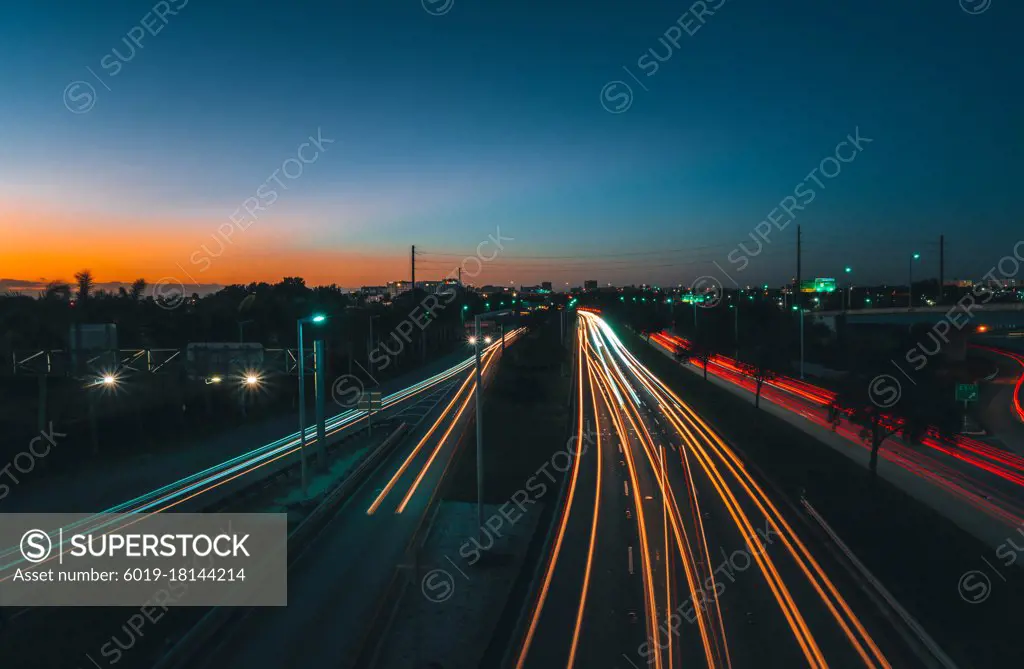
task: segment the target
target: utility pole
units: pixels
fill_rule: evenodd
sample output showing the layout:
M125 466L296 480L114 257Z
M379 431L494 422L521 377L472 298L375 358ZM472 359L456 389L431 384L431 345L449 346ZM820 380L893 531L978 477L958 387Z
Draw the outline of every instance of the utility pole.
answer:
M797 307L797 311L799 320L800 336L800 379L804 380L804 364L805 360L804 337L804 316L803 309L801 273L802 265L802 232L801 225L797 224L797 258L796 283L794 295L794 303Z
M483 346L483 338L481 328L480 315L476 315L474 333L475 365L476 442L477 476L478 515L479 527L483 529L484 481L483 456L482 394L481 389L482 380L481 367L481 350Z
M461 265L458 269L458 283L460 288L462 288L463 287L461 275L462 271Z
M484 517L483 513L484 499L484 476L483 459L484 455L483 434L482 387L481 353L485 343L481 325L481 319L509 315L509 310L498 310L474 315L474 333L473 342L475 357L475 367L476 441L476 449L478 520L481 536L484 531Z
M939 252L939 276L938 297L937 304L941 305L943 303L944 293L944 234L940 235Z
M297 357L299 392L299 427L300 441L301 485L304 500L308 493L308 482L306 452L305 448L306 444L305 379L302 319L297 320Z
M411 289L414 293L415 289L415 245L412 245L411 250Z
M794 304L802 308L801 281L802 259L802 231L801 226L799 223L797 226L796 253L796 279L794 289Z
M798 316L800 320L800 379L804 381L804 361L805 357L804 348L804 316L802 306L798 310Z

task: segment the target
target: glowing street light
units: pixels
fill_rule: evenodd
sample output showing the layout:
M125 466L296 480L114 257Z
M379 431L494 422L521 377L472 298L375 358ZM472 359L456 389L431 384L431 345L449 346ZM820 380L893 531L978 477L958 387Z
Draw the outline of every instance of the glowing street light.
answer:
M258 384L260 380L259 377L253 374L249 374L244 378L244 383L249 386L254 386Z
M471 345L476 345L477 340L475 336L470 336L468 339L468 343Z
M908 263L909 270L908 291L908 309L913 309L913 303L912 299L913 295L913 261L919 260L921 256L920 253L915 252L912 255Z
M109 386L116 384L117 379L112 375L108 374L103 376L101 380L102 384Z
M214 384L218 384L222 382L222 377L220 376L214 376L209 379L209 382Z
M840 288L843 302L843 309L844 313L848 307L853 309L852 300L852 282L849 282L845 291ZM852 274L852 266L845 266L843 271L847 274Z
M485 336L484 341L485 344L489 344L492 343L492 338L489 336Z
M297 352L299 395L299 408L301 483L304 498L308 491L307 478L306 439L305 432L306 428L305 401L305 372L303 342L303 323L322 324L326 319L325 314L315 314L304 318L297 319ZM317 378L322 379L323 369L318 365L316 370ZM318 449L324 449L323 439L318 439ZM318 410L319 403L322 399L322 393L318 397ZM323 457L320 465L324 465Z

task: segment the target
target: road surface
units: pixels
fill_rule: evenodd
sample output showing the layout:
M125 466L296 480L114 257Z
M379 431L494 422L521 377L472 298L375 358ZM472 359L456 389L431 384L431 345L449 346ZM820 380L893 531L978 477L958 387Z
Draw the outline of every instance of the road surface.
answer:
M857 667L920 666L851 577L784 501L773 498L711 426L629 354L599 317L582 311L577 373L578 431L596 426L595 445L575 460L564 509L523 638L515 645L516 668L583 667L633 668L807 666Z

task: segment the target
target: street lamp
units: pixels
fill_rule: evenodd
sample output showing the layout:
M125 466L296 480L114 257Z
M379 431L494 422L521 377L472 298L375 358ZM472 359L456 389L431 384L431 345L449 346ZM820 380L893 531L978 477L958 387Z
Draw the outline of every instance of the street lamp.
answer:
M921 258L920 253L912 253L912 255L908 263L909 272L908 289L908 310L913 308L912 296L913 294L913 262Z
M477 344L483 339L489 341L490 337L483 338L481 331L481 319L495 317L510 314L508 310L475 314L474 323L474 330L475 334L471 339L470 343L474 345L475 361L476 444L478 513L478 525L483 533L484 476L483 461L483 428L482 393L481 345Z
M842 295L843 301L843 311L845 312L848 308L852 308L852 282L848 282L846 292ZM849 266L846 266L843 271L847 274L851 274L853 269Z
M736 305L730 303L729 308L734 311L734 325L735 331L734 335L735 351L735 360L739 362L739 341L738 318L738 300Z
M299 394L299 417L301 480L303 494L304 498L308 492L307 473L307 463L305 450L306 438L305 434L306 420L305 410L304 363L303 334L303 323L321 324L326 320L326 316L319 314L297 319L297 347ZM317 374L322 374L322 369L317 369Z
M102 377L101 382L104 385L108 386L112 386L116 384L116 377L112 375L108 374Z

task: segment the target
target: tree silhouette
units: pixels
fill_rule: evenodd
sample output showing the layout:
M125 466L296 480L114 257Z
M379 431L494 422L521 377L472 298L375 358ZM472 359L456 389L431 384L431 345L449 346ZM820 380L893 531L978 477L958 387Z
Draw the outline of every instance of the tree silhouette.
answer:
M90 269L85 269L78 272L74 275L77 285L77 300L84 302L88 300L92 293L94 286L94 278Z
M135 302L139 302L143 297L147 284L146 280L142 278L137 278L132 284L129 293L129 297Z
M67 302L70 298L71 294L71 289L70 285L63 281L55 280L48 283L41 296L42 300Z

